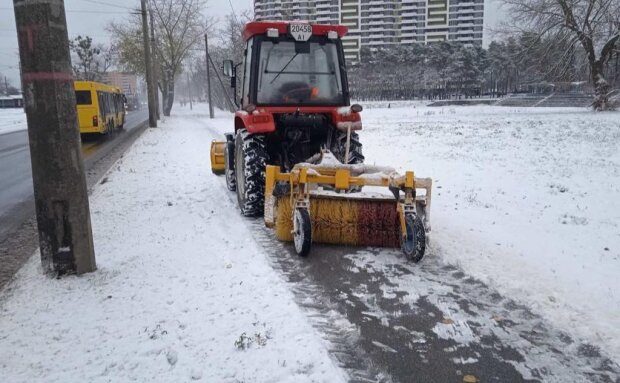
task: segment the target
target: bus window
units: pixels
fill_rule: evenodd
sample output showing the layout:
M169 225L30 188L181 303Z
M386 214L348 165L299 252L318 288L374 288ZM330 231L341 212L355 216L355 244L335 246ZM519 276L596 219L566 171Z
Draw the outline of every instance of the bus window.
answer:
M76 104L79 105L90 105L92 104L91 93L90 91L78 90L79 91L75 91L76 99Z
M98 94L99 104L100 110L100 114L105 117L108 113L109 109L107 103L107 98L105 93L101 92L97 92Z

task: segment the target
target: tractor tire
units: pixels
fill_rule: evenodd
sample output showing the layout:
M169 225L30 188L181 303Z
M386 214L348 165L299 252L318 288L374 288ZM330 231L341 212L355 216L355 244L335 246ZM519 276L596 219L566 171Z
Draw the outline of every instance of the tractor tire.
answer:
M235 139L235 164L234 169L236 177L236 187L238 203L242 214L247 217L255 217L263 215L264 208L265 169L268 159L268 155L265 147L264 136L259 134L250 134L244 129L240 129L237 133Z
M330 147L329 149L340 162L345 163L347 137L347 133L333 128L330 140ZM350 138L350 147L348 164L363 164L365 158L362 153L362 145L359 139L359 136L357 132L352 131ZM361 186L351 186L348 190L349 193L361 192L362 188Z
M295 231L293 234L295 250L299 256L306 257L310 252L312 241L312 226L309 211L305 208L296 209L293 216Z
M234 141L227 141L225 147L224 151L225 165L225 170L226 186L229 191L236 191L236 177L234 165L235 161L234 152L235 145Z
M420 217L414 214L407 214L405 217L407 236L401 240L401 247L407 259L417 264L424 256L426 248L426 233L423 222Z
M347 133L336 129L333 129L331 140L330 150L338 160L340 160L343 164L345 161L346 151ZM363 163L365 158L362 153L362 145L359 139L359 136L357 132L352 131L350 138L350 148L348 164L359 164Z

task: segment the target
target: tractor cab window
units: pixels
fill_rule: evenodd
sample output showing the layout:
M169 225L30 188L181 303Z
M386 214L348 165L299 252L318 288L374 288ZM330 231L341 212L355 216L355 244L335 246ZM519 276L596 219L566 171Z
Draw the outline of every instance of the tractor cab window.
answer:
M335 42L327 40L323 42L312 41L299 43L291 39L274 42L270 40L263 40L260 44L257 89L257 104L272 105L340 105L345 104L338 48Z

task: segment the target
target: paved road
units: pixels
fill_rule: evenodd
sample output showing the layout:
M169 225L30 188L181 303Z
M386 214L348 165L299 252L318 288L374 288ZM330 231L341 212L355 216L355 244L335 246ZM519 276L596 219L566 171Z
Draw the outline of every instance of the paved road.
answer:
M31 167L27 131L24 130L0 135L0 242L17 226L34 213ZM117 144L130 132L144 122L147 118L147 111L129 112L124 130L110 137L87 137L83 139L82 148L86 164L86 169L88 169L90 161L95 155Z

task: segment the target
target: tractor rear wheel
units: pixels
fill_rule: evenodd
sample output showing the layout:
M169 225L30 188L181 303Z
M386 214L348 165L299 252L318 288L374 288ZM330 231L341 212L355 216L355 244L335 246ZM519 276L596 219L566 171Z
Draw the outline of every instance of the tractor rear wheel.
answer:
M262 216L264 209L265 168L267 163L268 157L267 151L265 147L265 139L264 135L256 134L250 134L244 129L240 129L237 133L235 139L235 164L234 168L236 179L236 187L238 203L242 214L248 217Z
M333 132L331 137L330 150L338 160L345 164L346 149L347 137L347 133L333 128ZM362 145L357 132L351 131L350 144L348 164L360 164L364 162L364 157L362 153Z
M225 147L224 151L225 167L225 171L226 185L229 191L236 191L236 178L234 166L235 160L234 156L235 150L234 151L235 145L234 141L227 141Z
M333 128L330 140L330 150L338 160L344 164L345 162L346 153L347 133ZM349 155L347 164L360 164L364 163L364 157L362 153L362 145L357 132L352 131L350 136ZM362 186L351 186L348 190L348 192L359 192L362 190Z

